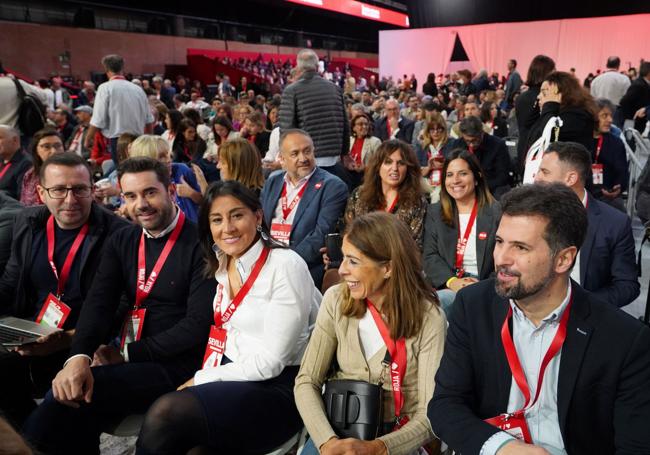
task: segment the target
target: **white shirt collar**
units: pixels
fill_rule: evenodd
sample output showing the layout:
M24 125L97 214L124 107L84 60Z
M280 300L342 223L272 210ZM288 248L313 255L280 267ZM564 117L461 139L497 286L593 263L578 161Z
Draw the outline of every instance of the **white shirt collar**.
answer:
M259 257L264 246L262 239L260 238L241 257L235 260L235 265L238 272L243 283L248 277L257 260ZM220 250L216 254L219 265L217 272L215 274L215 278L220 282L226 282L222 279L227 275L227 261L226 254Z
M304 183L308 181L315 172L318 166L314 166L313 170L306 176L302 178L294 185L291 181L289 177L287 172L285 172L284 179L285 182L293 188L297 188L301 186Z
M587 206L588 194L587 190L585 188L584 191L584 195L582 199L582 203L585 207Z
M143 231L146 237L151 239L160 238L165 236L174 230L178 222L180 215L181 211L179 207L175 206L176 211L176 215L170 225L167 226L164 230L157 234L153 234L146 229L143 227Z
M548 315L544 318L542 320L539 327L543 326L545 324L559 321L564 311L568 305L571 295L571 281L572 280L568 279L567 290L566 295L561 304L557 307ZM528 319L523 312L516 304L514 300L510 298L509 302L514 314L519 320Z

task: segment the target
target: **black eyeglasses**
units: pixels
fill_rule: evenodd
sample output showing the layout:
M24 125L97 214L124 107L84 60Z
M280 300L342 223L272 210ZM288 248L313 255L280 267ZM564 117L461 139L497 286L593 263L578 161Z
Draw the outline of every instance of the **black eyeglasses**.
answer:
M70 191L72 191L73 195L80 198L88 198L91 194L91 187L84 185L80 186L68 187L60 187L60 186L48 188L43 187L47 192L50 198L55 199L65 199Z

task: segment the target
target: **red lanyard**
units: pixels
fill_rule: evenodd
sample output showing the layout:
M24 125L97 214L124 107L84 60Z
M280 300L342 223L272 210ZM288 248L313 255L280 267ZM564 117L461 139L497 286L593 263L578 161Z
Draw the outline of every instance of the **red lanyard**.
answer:
M270 251L270 248L264 247L253 268L250 275L237 293L224 313L222 314L220 309L222 296L221 289L218 290L217 302L214 317L216 327L221 327L224 323L228 322L250 290L257 278L266 261ZM220 289L223 285L219 284Z
M0 179L2 179L8 170L12 165L12 163L10 162L8 163L6 163L3 168L1 172L0 170Z
M391 383L393 391L395 414L398 425L406 423L400 420L401 409L404 403L404 398L402 392L402 385L406 370L407 362L407 355L405 342L405 338L402 337L395 341L391 340L390 332L384 321L372 302L368 298L366 301L368 309L371 314L388 350L391 360Z
M596 153L595 157L594 164L598 163L598 161L602 146L603 142L604 136L601 134L598 139L596 149Z
M468 151L472 154L476 153L475 152L475 147L472 145L468 145Z
M392 203L390 207L386 209L386 212L389 213L394 213L399 197L399 195L396 195L396 196Z
M387 117L387 127L388 139L390 139L392 135L392 129L390 123L390 121Z
M111 82L113 80L125 80L125 77L120 75L117 75L110 78Z
M357 165L361 165L362 161L362 150L365 139L357 137L354 142L352 148L350 152L351 157Z
M455 265L456 271L456 275L458 278L462 278L464 274L463 264L464 256L468 240L476 218L478 209L478 202L476 198L474 203L467 226L464 233L462 238L460 232L460 221L458 227L458 236L456 252L456 261Z
M285 181L283 188L281 196L281 204L282 208L283 218L286 221L290 214L299 202L301 199L306 189L308 181L306 181L302 186L294 198L288 206L287 203L287 184Z
M569 316L573 298L572 289L571 292L569 302L565 309L556 333L543 359L538 378L535 399L531 402L530 390L522 367L517 354L509 327L509 320L511 319L513 311L511 305L501 330L501 338L512 375L525 398L525 402L521 410L516 412L524 411L525 409L533 406L536 402L540 394L546 368L552 359L560 350L565 340Z
M145 253L145 236L144 232L142 233L139 246L138 259L138 270L136 288L135 309L139 309L143 302L149 295L158 277L160 272L177 240L183 227L185 220L185 214L181 211L176 225L165 245L148 278L145 283L146 264Z
M60 298L65 288L65 285L68 279L72 265L77 253L87 234L88 230L88 224L84 224L75 239L66 257L60 276L59 275L54 260L55 240L54 217L51 215L48 220L46 225L47 243L47 248L48 260L55 276L58 280L56 297Z

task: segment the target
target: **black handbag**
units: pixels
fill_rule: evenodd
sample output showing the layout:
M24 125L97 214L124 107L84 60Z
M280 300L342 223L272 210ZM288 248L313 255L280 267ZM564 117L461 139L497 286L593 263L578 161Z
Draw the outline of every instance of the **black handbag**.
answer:
M323 395L325 410L330 424L339 438L352 438L369 441L375 439L383 434L383 371L390 364L390 356L387 351L383 363L382 376L378 384L372 384L365 381L355 380L331 380L326 383Z

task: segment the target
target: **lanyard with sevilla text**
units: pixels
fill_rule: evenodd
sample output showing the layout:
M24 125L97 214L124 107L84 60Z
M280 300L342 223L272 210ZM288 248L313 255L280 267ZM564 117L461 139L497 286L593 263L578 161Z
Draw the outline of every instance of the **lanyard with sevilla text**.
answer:
M134 307L129 313L122 330L121 343L121 350L123 351L125 346L134 341L138 341L141 337L146 310L145 308L141 308L142 304L148 297L170 253L179 237L185 221L185 217L184 212L180 211L177 223L173 230L148 277L145 282L146 267L145 246L145 235L143 231L140 239L138 253L138 265L136 281L136 291Z
M48 261L57 280L57 287L56 294L49 293L35 322L59 328L63 327L65 321L69 315L71 310L67 305L60 300L69 277L73 262L88 232L88 224L84 224L76 236L63 264L60 275L54 262L55 240L55 236L54 217L50 216L46 224L47 246Z
M395 341L392 340L389 329L374 305L369 299L366 299L367 307L371 314L388 350L391 360L390 368L391 374L391 384L393 392L395 415L396 421L393 430L397 430L408 422L408 417L400 415L404 402L404 397L402 391L402 385L406 370L407 362L407 355L405 339L406 338L402 337Z
M0 179L2 179L8 170L11 168L12 164L13 163L9 162L5 164L3 168L0 172Z
M281 203L283 216L283 220L286 221L290 214L296 206L300 201L306 189L308 181L306 181L302 186L297 194L291 202L287 205L287 182L284 183L282 192L281 197Z
M229 321L248 293L259 275L269 255L270 248L264 247L253 268L250 274L231 302L223 313L221 311L221 304L223 296L223 285L219 284L217 288L217 292L214 317L215 324L211 327L210 335L206 347L203 363L203 369L217 367L221 362L225 349L227 335L227 331L222 326Z
M530 389L516 350L510 330L509 323L513 313L510 306L501 330L501 337L507 359L513 378L523 395L525 400L524 404L521 409L513 412L499 415L485 421L529 443L533 442L525 418L525 411L533 407L537 401L540 395L546 369L551 360L555 357L562 347L566 337L568 321L573 300L573 293L571 289L569 300L561 318L557 331L542 361L539 372L535 397L531 402Z
M478 207L478 201L475 199L468 223L464 233L461 238L460 227L460 222L458 228L458 236L456 252L456 264L455 262L456 275L458 278L462 278L465 272L463 268L464 255L466 250L468 240L472 230L477 215Z

